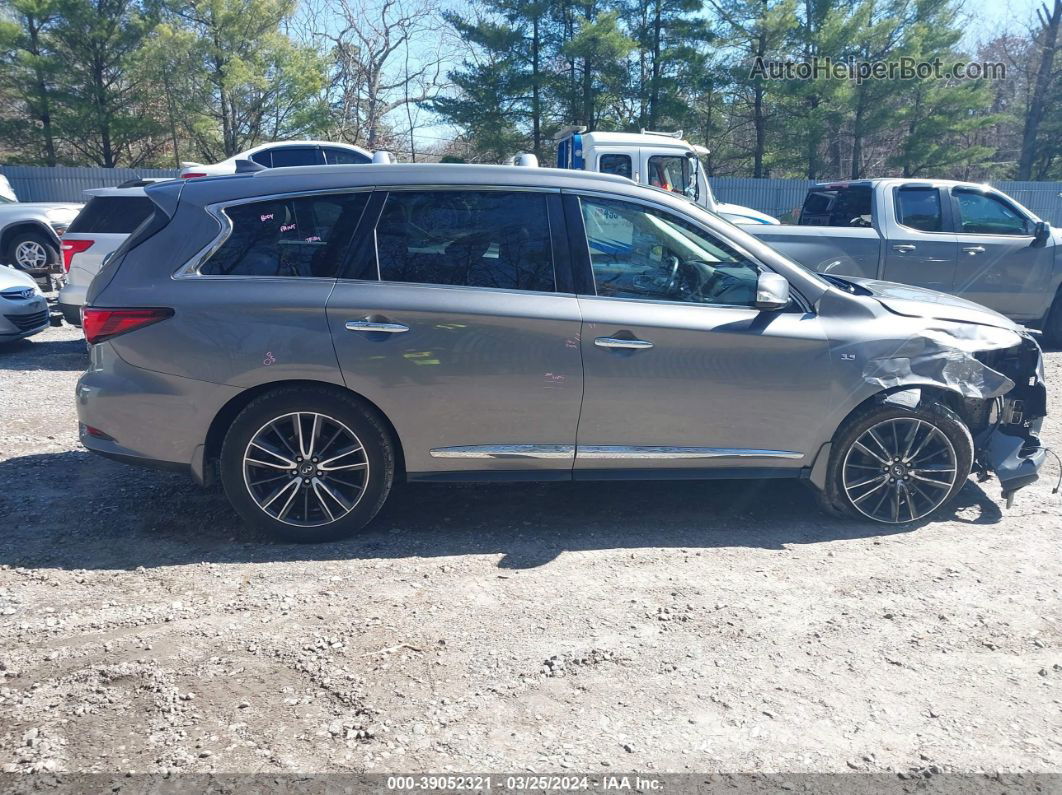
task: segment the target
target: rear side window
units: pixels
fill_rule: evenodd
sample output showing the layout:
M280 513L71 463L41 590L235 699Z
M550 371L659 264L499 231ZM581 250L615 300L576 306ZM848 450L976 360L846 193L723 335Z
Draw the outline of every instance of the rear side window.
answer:
M870 185L853 185L839 188L819 189L808 194L801 212L800 224L842 227L870 227L872 223L872 191Z
M618 175L630 179L632 176L632 162L630 156L623 154L602 154L599 160L599 169L602 173Z
M151 215L154 206L150 199L142 195L128 196L93 196L73 221L68 229L68 233L123 234L130 234L145 220Z
M221 246L200 269L200 274L217 275L282 277L333 277L349 248L352 236L367 200L368 192L352 193L297 197L234 205L224 210L232 225L232 231Z
M897 191L896 198L897 221L904 226L923 231L942 231L943 227L942 212L939 191L934 188L902 188Z
M271 151L272 167L282 167L312 165L321 164L321 160L317 149L312 147L300 147L294 148L275 149Z
M555 281L547 209L547 194L531 192L487 191L397 191L388 196L376 229L379 278L385 281L536 291L555 291Z

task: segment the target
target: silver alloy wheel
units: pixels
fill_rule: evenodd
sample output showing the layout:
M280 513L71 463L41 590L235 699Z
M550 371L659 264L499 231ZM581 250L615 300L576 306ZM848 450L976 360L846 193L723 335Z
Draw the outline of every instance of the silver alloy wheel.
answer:
M32 269L39 269L45 267L47 263L47 252L42 244L33 240L25 240L16 246L14 257L17 264L23 268Z
M333 523L350 513L361 500L370 476L370 468L364 447L354 432L341 422L324 414L312 412L295 412L280 416L263 425L251 438L243 456L243 477L248 491L260 509L273 519L295 526L316 527Z
M957 478L957 456L953 445L946 435L933 424L921 419L904 417L882 421L863 432L850 447L845 456L842 469L843 486L850 501L860 513L878 522L899 523L914 521L928 515L942 504L951 493Z

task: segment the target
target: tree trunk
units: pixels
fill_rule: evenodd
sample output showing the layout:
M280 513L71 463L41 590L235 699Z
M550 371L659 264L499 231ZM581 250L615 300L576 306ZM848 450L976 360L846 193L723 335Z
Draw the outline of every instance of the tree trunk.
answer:
M31 17L27 17L27 26L30 37L30 51L34 58L34 72L36 84L35 88L38 100L37 116L41 122L44 141L46 165L52 167L57 165L55 139L50 110L50 101L47 83L43 69L40 64L42 53L40 42L40 34L43 23Z
M657 120L659 97L661 38L662 19L661 0L655 0L654 7L654 15L652 37L652 60L650 82L650 91L648 121L650 129L655 129L657 125Z
M531 109L532 125L532 136L533 150L536 156L541 158L543 154L541 134L540 57L540 16L537 9L532 24L531 54L532 58L532 105Z
M1036 153L1039 128L1044 116L1046 100L1051 81L1055 53L1058 42L1059 25L1062 20L1062 0L1055 0L1054 6L1049 15L1047 5L1043 5L1043 15L1038 14L1043 27L1043 37L1040 64L1033 92L1026 114L1017 176L1017 180L1030 180Z

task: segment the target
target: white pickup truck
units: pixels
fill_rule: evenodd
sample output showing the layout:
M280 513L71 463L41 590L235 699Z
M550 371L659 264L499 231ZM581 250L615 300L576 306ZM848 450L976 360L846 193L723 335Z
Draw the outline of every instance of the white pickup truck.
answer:
M891 178L822 184L809 189L797 225L751 226L745 229L795 261L823 274L891 282L950 293L990 308L1018 322L1043 330L1048 342L1062 346L1062 230L1055 230L1009 196L987 185L943 180ZM925 298L920 291L912 291L912 297Z
M623 176L640 184L661 188L685 195L696 203L734 223L753 225L779 224L778 220L755 209L716 201L698 157L708 154L707 148L693 145L682 139L682 130L672 133L644 131L640 133L604 132L586 132L586 127L569 127L561 131L554 139L557 145L556 167L561 168L595 171Z

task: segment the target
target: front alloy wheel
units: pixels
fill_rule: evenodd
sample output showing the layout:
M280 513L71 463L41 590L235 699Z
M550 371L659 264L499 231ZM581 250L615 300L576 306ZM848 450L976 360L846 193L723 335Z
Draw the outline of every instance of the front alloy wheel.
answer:
M893 523L914 521L927 516L943 504L953 491L958 475L958 463L955 448L946 435L934 425L916 417L900 417L882 421L865 430L848 449L842 466L842 483L850 503L858 512L875 521Z

